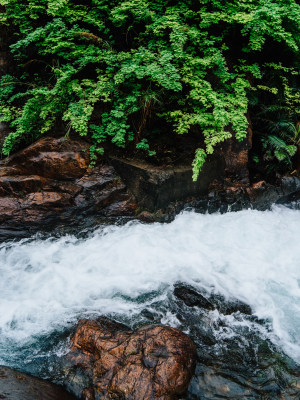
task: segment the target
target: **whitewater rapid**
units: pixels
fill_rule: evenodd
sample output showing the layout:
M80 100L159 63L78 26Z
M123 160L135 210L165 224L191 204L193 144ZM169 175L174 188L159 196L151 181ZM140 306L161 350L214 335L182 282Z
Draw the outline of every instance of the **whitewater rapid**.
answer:
M223 294L226 298L235 297L249 304L257 316L270 322L272 329L271 336L296 362L300 361L300 216L300 211L275 206L271 211L262 212L251 210L221 214L200 214L193 212L183 212L170 224L130 222L122 226L112 226L101 228L81 240L71 235L59 238L25 240L17 242L3 243L0 248L0 364L5 363L18 351L18 356L39 337L73 326L80 317L117 313L130 317L151 306L151 302L164 299L171 290L175 282L184 282ZM166 313L163 322L176 326L176 316ZM150 293L147 300L142 302L133 300Z

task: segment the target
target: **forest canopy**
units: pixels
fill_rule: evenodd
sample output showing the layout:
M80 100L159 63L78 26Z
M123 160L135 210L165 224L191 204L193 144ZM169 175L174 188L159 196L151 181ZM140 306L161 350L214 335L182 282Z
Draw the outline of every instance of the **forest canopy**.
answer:
M0 80L0 119L9 123L11 130L3 145L2 154L8 155L23 144L29 143L54 129L59 121L63 121L65 133L76 132L91 139L90 151L92 163L102 154L106 143L110 142L119 147L133 146L144 151L151 156L153 131L149 124L153 120L158 128L161 120L177 135L188 134L193 129L198 129L203 139L196 151L193 166L195 180L207 156L212 153L218 144L234 136L240 141L246 137L248 125L247 114L250 110L256 134L260 139L260 157L271 162L290 164L300 140L299 124L300 106L299 79L300 7L295 0L126 0L0 0L0 15L1 31L8 39L11 53L18 66L13 75L2 76Z

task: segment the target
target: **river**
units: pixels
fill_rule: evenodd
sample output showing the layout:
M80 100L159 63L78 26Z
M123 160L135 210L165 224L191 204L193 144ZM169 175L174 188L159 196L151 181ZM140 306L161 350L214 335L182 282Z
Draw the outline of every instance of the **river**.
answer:
M200 214L193 211L186 211L177 216L173 222L168 224L131 222L120 226L105 226L79 238L69 235L58 238L41 238L37 236L30 239L1 243L0 252L0 363L16 368L25 369L40 375L48 376L52 358L65 352L65 343L78 318L105 314L134 326L147 322L147 314L156 313L155 321L183 328L188 333L189 327L182 326L177 315L167 305L176 283L183 282L210 293L221 293L226 299L236 298L250 305L258 321L265 320L264 324L251 322L245 318L230 316L225 317L227 328L214 333L219 337L224 336L231 337L236 331L237 326L255 329L262 337L267 338L296 362L300 363L300 211L275 205L270 211L247 210L222 214ZM209 313L212 321L221 317L216 310Z

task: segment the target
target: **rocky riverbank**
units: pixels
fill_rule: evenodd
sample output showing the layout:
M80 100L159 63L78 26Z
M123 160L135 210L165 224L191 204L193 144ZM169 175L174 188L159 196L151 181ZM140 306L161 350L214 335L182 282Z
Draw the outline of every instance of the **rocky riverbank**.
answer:
M207 161L197 182L192 182L192 173L190 164L156 166L137 159L117 158L102 160L95 168L89 168L89 145L86 141L72 139L45 137L0 163L0 236L3 240L13 238L27 237L37 232L55 232L59 234L71 231L76 232L108 222L115 222L118 218L129 219L137 218L147 222L172 220L178 212L187 207L193 207L200 212L235 211L245 208L267 209L272 203L298 197L300 188L300 179L295 176L281 178L276 186L261 181L251 184L247 176L233 176L234 167L241 172L245 172L245 167L241 169L241 161L226 167L227 155L234 158L231 151L224 152ZM241 159L246 163L245 150L241 150Z

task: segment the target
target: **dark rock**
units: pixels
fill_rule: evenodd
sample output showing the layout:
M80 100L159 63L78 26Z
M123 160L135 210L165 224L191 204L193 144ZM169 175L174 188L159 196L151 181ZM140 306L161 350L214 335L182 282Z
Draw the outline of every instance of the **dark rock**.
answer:
M144 222L154 222L156 220L154 215L151 213L147 211L145 211L141 212L138 216L139 220L143 221Z
M171 202L185 200L192 196L199 196L207 194L210 183L215 179L222 179L224 171L224 164L221 157L211 157L204 165L198 180L193 183L192 176L192 165L173 166L157 167L145 162L131 159L121 159L111 158L112 163L118 173L124 181L136 200L142 210L155 211L161 208L166 208Z
M65 384L68 388L76 394L86 400L91 399L120 399L145 400L149 399L172 400L185 393L194 371L196 358L196 349L191 339L179 330L161 325L149 326L133 331L123 325L116 323L101 317L98 321L81 320L72 341L74 345L68 355Z
M220 312L221 312L226 315L232 314L238 312L248 315L252 315L252 311L251 307L247 304L241 301L237 300L232 300L234 301L228 301L223 304L223 308L221 305L219 308Z
M210 185L210 195L207 199L203 199L206 204L201 204L198 200L194 201L194 207L198 210L198 203L200 204L199 209L199 212L214 212L219 211L223 212L232 211L238 211L244 209L251 208L263 211L269 209L274 204L284 204L289 205L290 201L299 200L300 196L300 178L296 176L283 176L278 181L276 185L270 184L263 180L249 185L244 185L239 182L234 184L226 182L223 183L215 182Z
M203 296L201 294L190 288L185 286L176 286L174 290L174 295L185 303L186 305L191 307L195 306L209 310L211 310L215 309L215 308L211 302L210 302Z
M251 307L247 304L237 299L225 299L225 297L219 294L215 294L213 293L209 296L209 300L223 315L228 315L239 312L246 315L252 315L252 311Z
M49 382L38 379L26 374L11 369L6 367L0 367L0 399L11 400L75 400L75 397L68 393L60 387Z
M172 295L166 300L151 305L151 312L163 315L167 313L176 316L178 322L178 328L188 332L196 345L198 357L196 370L184 399L189 400L214 400L218 399L239 400L249 399L254 400L293 400L299 397L300 391L300 367L271 343L260 331L270 331L273 327L266 321L259 320L254 316L250 314L250 307L239 301L226 299L222 296L181 283L176 287L187 287L202 295L218 309L220 313L211 312L202 308L187 306L185 302ZM229 318L225 314L232 313Z
M8 175L0 177L0 195L3 196L15 194L16 197L20 197L27 193L37 192L43 188L49 181L46 179L37 175L21 176L23 175L15 175L11 176Z
M175 286L174 293L175 297L183 301L187 306L192 307L198 307L207 310L211 310L218 309L222 314L227 315L239 312L247 315L251 315L252 311L251 307L247 304L237 299L227 300L222 296L218 294L209 294L205 291L205 296L197 291L196 289L186 285L177 284Z
M252 126L249 114L248 113L247 118L249 123L248 128L248 132L247 136L244 140L240 141L232 138L224 143L221 154L223 155L225 162L225 174L226 178L231 182L237 182L244 185L249 185L249 169L248 167L249 151L252 147L252 138L253 134L252 130Z
M95 400L95 392L93 388L87 388L83 390L81 398L83 400Z

